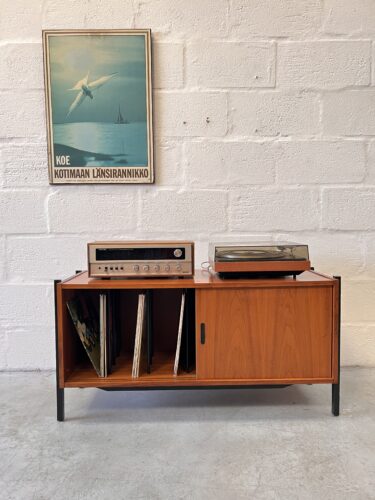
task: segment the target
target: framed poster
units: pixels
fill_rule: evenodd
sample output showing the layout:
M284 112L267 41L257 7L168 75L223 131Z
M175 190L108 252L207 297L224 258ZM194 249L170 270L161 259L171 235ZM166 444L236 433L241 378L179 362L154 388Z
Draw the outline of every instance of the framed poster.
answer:
M49 175L50 184L113 183L152 183L154 179L153 165L151 63L151 30L44 30L43 36Z

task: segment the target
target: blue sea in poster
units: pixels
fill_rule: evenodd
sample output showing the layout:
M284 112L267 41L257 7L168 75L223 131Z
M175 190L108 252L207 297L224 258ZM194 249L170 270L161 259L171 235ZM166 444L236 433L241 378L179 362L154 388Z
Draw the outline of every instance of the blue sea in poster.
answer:
M137 166L146 166L148 162L147 153L147 124L143 122L122 124L110 123L77 122L54 125L54 151L55 157L59 155L70 157L70 166L118 166L122 165Z

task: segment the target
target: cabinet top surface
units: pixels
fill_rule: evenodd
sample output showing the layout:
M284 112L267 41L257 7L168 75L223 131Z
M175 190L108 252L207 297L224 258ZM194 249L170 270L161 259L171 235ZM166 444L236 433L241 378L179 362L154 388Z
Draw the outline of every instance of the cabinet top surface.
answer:
M221 279L216 275L210 272L196 269L194 278L152 278L140 279L136 278L120 279L101 279L89 278L87 271L81 272L61 282L64 289L86 288L93 289L113 289L182 288L235 288L305 286L332 286L335 281L333 277L321 274L315 271L305 271L294 279L291 276L265 279L256 278L252 279Z

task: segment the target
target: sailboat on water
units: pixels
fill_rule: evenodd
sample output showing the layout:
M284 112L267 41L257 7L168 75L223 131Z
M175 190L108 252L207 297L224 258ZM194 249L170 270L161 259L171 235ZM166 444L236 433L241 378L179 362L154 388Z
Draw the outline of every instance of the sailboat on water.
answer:
M124 119L123 115L121 113L120 104L119 106L118 113L116 122L114 123L119 124L127 124L129 123L128 120Z

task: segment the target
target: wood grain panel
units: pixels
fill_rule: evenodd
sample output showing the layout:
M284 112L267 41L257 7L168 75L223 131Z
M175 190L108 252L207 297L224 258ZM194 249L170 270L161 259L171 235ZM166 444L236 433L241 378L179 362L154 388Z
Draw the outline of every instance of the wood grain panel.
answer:
M341 323L340 312L341 307L340 300L341 300L340 293L340 282L337 278L334 283L333 292L333 309L332 313L333 317L333 325L332 348L332 374L334 379L334 383L338 383L339 379L339 362L340 364L339 353L340 348L339 346L340 338L339 340L340 332L340 321Z
M332 286L333 278L324 276L314 271L306 271L300 274L294 280L292 276L269 278L265 279L259 278L221 279L217 274L206 271L196 270L194 278L149 278L139 279L135 278L121 279L99 279L89 278L87 272L83 272L68 279L62 282L62 289L141 289L186 288L244 288L283 287L288 286L297 287Z
M203 290L197 290L197 378L202 379L261 379L330 378L332 374L332 288L319 287L300 288L299 287L282 288ZM206 335L205 345L201 344L199 333L200 323L205 323Z
M92 367L85 361L75 367L75 368L69 375L64 385L66 387L91 387L108 388L115 387L134 388L171 387L191 387L244 386L257 385L280 384L332 383L332 379L301 379L303 378L282 380L276 379L253 379L249 380L241 379L197 379L194 371L189 373L182 372L177 376L173 375L174 356L163 353L157 353L153 365L153 370L151 374L142 371L139 378L131 378L132 364L132 355L122 355L117 361L116 365L112 374L105 378L98 377Z
M186 373L182 372L177 376L173 376L174 358L174 354L161 353L157 352L154 356L152 371L149 375L144 369L140 371L140 376L137 378L132 378L132 369L133 357L131 353L123 355L116 360L116 364L113 368L113 372L108 377L102 378L98 377L87 361L77 366L75 370L71 373L66 382L64 387L129 387L133 386L144 387L176 385L187 383L192 384L196 379L195 372Z

